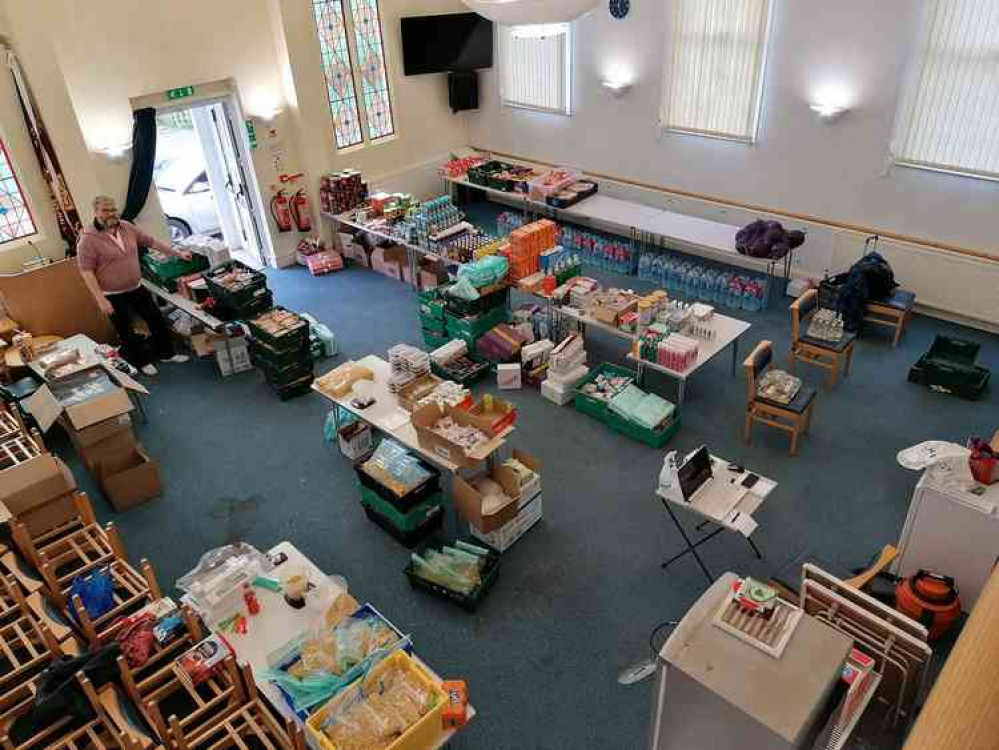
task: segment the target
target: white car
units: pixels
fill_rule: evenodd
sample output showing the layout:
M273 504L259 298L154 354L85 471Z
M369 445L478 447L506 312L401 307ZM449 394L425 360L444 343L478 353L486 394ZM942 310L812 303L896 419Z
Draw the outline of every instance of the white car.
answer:
M154 168L154 182L158 190L160 203L170 230L172 240L176 241L192 234L216 235L221 233L219 214L203 160L198 152L185 154L177 152L172 154L158 160Z

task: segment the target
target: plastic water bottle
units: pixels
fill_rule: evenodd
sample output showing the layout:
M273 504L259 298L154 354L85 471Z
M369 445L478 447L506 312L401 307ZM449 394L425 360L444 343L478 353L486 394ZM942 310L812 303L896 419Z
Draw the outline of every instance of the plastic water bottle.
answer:
M648 274L649 266L651 259L648 253L642 253L639 258L638 271L638 278L642 280L648 280Z

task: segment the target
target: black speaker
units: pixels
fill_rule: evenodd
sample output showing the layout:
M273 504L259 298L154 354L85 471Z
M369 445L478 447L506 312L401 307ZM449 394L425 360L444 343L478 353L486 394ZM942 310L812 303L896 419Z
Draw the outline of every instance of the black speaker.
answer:
M478 73L474 71L453 71L448 73L448 85L449 105L453 112L478 109Z

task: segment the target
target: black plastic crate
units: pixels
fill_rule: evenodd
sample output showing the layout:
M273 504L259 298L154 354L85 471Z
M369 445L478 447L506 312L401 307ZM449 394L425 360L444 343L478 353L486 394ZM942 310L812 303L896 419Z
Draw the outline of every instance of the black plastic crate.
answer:
M977 400L985 392L991 374L988 369L978 366L962 366L931 360L925 355L909 370L908 381L927 386L936 391L955 395L970 400Z
M490 311L497 307L506 306L508 302L510 289L504 285L499 288L482 294L477 299L469 301L444 294L445 308L458 317L476 316Z
M298 324L286 330L282 335L276 336L265 329L256 324L255 320L251 319L247 322L253 337L267 344L277 351L287 352L307 344L309 337L309 322L293 313L298 317ZM270 309L291 312L280 306L275 306Z
M362 505L364 511L369 520L377 525L408 549L412 549L429 536L442 528L444 517L444 510L442 505L440 511L430 518L422 525L410 532L404 532L395 527L391 522L370 508Z
M267 381L270 388L277 395L282 402L309 393L315 376L311 374L296 381L283 385L277 385Z
M362 485L370 489L402 513L406 513L420 503L440 492L440 471L428 463L418 459L421 467L431 475L421 484L409 491L406 495L399 497L388 488L382 485L373 477L368 474L361 468L361 464L370 458L370 454L355 463L354 467L358 480Z
M254 362L255 366L262 371L266 379L271 386L283 387L291 384L303 378L314 375L314 363L309 355L303 360L281 368L272 368L268 365L259 361Z
M450 369L447 364L443 365L439 365L435 362L431 362L431 369L434 374L443 379L452 381L465 386L469 386L481 380L491 372L492 366L489 362L483 361L471 355L465 355L468 359L477 365L475 369L462 372Z
M486 549L490 551L486 559L486 563L481 572L481 582L479 586L467 594L453 591L443 586L427 580L417 575L415 571L415 567L411 561L405 566L404 573L412 587L459 605L469 612L474 612L485 598L494 585L499 575L500 555L477 540L471 540L475 545ZM439 551L446 544L441 539L435 538L428 541L419 551L421 555L427 548Z
M263 362L272 368L279 369L299 362L311 356L310 343L304 340L300 346L286 350L277 349L262 341L251 338L249 347L252 360L256 363Z
M267 287L267 277L263 274L236 260L229 260L213 269L204 276L208 288L213 298L221 304L233 310L237 310L253 303ZM236 287L230 287L219 283L216 279L233 270L244 271L249 279Z
M261 295L257 297L251 302L239 307L233 307L223 304L218 306L221 310L232 319L245 320L258 316L273 307L273 295L270 290L264 289Z

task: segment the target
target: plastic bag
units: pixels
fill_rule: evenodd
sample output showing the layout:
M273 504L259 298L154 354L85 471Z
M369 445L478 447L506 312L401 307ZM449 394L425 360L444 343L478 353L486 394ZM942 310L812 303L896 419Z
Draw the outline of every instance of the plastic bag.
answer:
M458 271L458 280L467 279L477 288L483 287L498 283L506 277L509 267L509 263L506 257L499 255L491 255L474 262L462 265Z
M480 297L478 290L470 279L466 277L459 277L456 283L449 287L447 291L447 295L468 301L474 301Z
M801 379L782 370L772 369L764 373L757 383L757 395L761 398L783 404L788 404L796 397L802 385Z
M75 596L79 596L88 617L92 620L96 620L109 612L113 607L113 586L108 568L100 568L85 576L77 576L72 580L69 595L70 600ZM71 608L70 612L74 620L78 620L75 608Z

